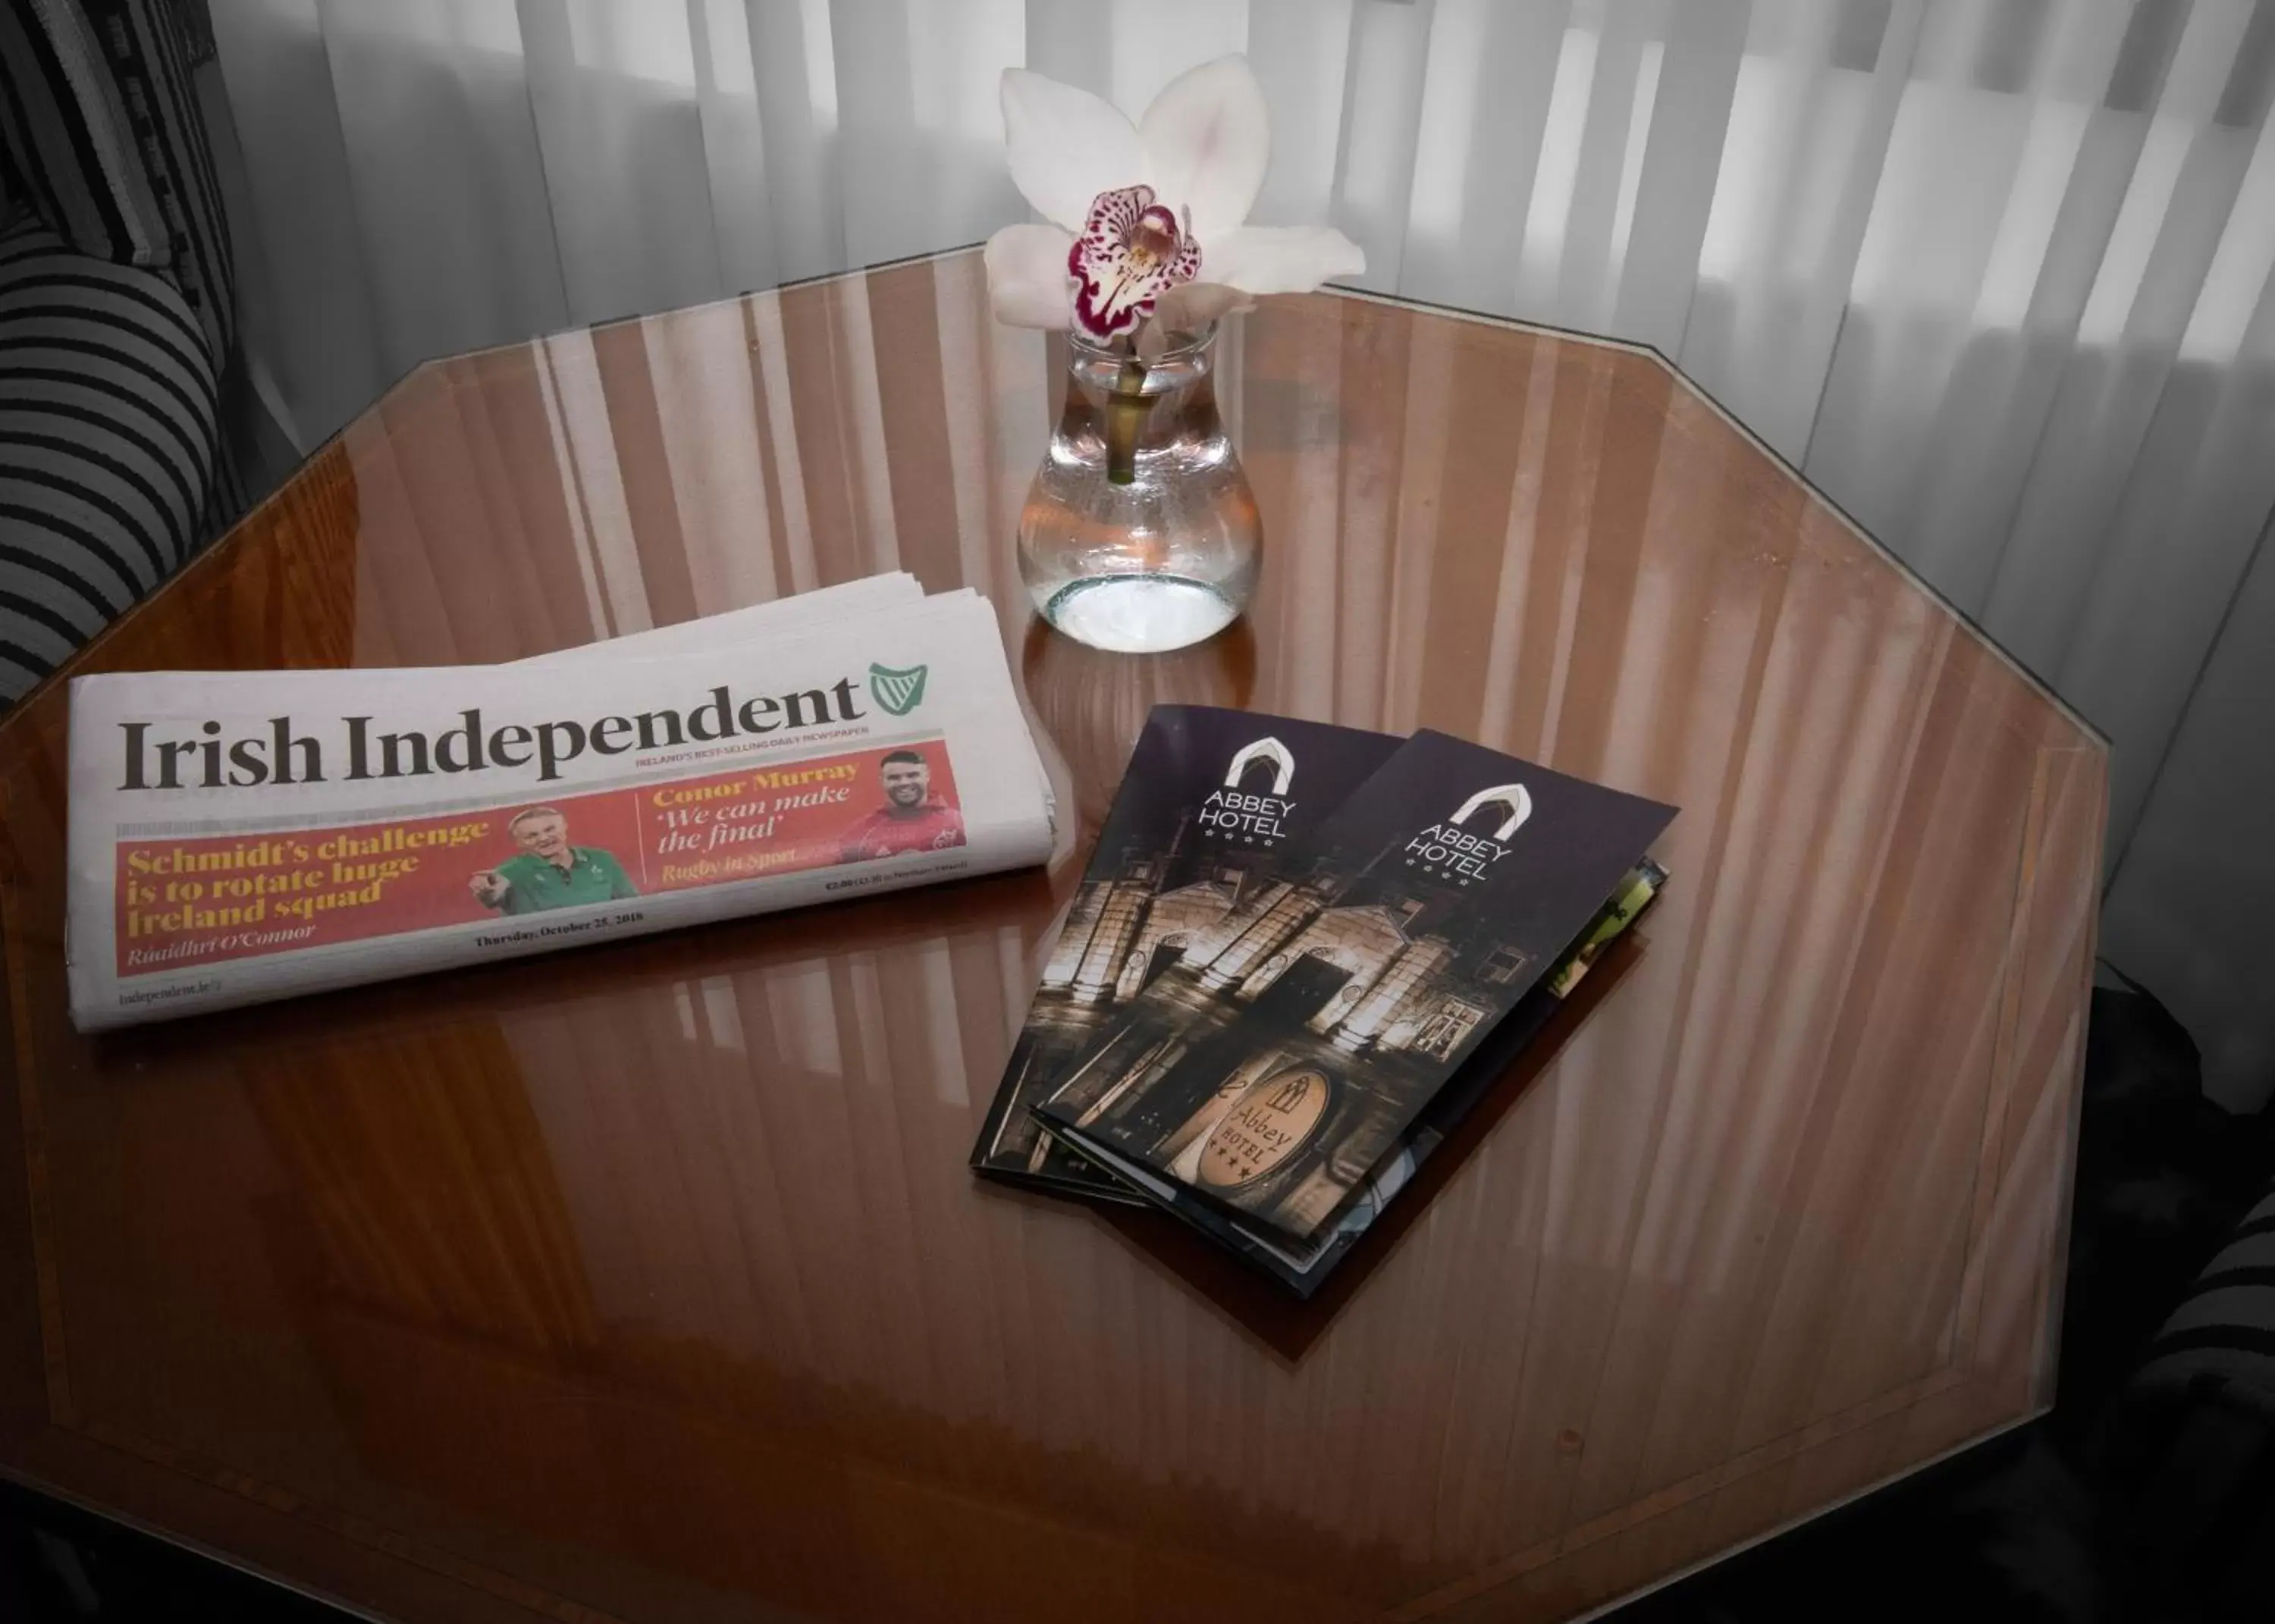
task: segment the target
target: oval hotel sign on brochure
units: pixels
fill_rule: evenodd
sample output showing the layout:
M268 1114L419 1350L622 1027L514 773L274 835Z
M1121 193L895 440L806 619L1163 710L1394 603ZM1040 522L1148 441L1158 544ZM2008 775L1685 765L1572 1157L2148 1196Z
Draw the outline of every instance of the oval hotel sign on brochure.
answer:
M1330 1094L1329 1078L1317 1067L1304 1066L1283 1070L1254 1082L1211 1133L1199 1157L1198 1181L1204 1187L1224 1190L1240 1187L1265 1175L1298 1152L1316 1132L1325 1114Z

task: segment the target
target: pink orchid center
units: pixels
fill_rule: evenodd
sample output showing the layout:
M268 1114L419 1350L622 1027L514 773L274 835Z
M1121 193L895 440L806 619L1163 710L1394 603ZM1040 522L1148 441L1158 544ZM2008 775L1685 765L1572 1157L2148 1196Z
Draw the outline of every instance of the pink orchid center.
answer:
M1093 339L1108 342L1126 333L1152 313L1160 296L1198 274L1201 248L1168 208L1158 205L1152 187L1138 185L1100 193L1093 200L1082 231L1069 252L1068 270L1077 284L1073 304L1077 324Z
M1129 244L1134 260L1149 267L1168 262L1174 259L1180 244L1180 230L1175 216L1164 207L1156 205L1147 208L1141 215Z

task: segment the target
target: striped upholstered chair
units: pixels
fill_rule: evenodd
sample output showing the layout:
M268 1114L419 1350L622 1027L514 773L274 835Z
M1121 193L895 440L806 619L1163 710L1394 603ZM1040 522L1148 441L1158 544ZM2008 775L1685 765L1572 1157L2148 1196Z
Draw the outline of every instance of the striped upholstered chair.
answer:
M222 440L221 394L234 338L233 280L226 229L171 0L11 0L0 5L0 706L13 701L125 609L156 588L231 516L238 500Z
M2116 1478L2132 1490L2129 1522L2136 1560L2172 1619L2262 1620L2275 1616L2275 1185L2229 1235L2167 1321L2113 1410L2108 1452Z

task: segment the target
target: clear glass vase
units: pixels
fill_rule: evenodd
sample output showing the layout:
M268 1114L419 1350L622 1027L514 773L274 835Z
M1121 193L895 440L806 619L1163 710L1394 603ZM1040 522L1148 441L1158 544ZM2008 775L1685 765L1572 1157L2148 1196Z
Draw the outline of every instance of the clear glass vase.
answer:
M1017 539L1021 575L1039 613L1062 632L1088 646L1115 652L1163 652L1200 642L1222 630L1246 608L1258 569L1261 527L1253 495L1218 412L1212 376L1217 333L1213 326L1147 366L1071 336L1065 406L1023 510Z

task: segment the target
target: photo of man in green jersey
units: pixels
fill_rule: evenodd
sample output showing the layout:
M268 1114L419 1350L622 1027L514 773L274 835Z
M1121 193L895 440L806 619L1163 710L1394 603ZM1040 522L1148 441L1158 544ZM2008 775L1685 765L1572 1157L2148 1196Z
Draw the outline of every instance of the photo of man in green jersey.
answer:
M477 872L469 882L472 895L483 906L511 916L635 896L640 895L613 855L602 849L573 846L568 842L566 815L552 806L535 806L517 813L507 827L521 852L491 869Z

